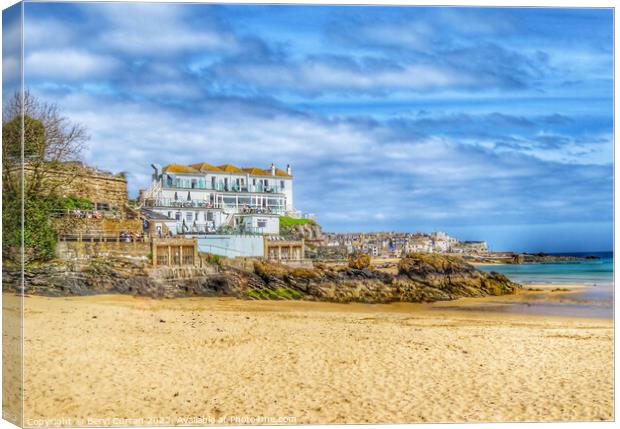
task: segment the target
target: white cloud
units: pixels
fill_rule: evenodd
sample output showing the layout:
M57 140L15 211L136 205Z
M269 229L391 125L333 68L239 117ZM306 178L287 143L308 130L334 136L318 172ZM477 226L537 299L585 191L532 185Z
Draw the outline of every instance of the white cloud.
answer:
M80 51L69 49L63 49L61 50L44 50L27 52L25 59L24 72L26 78L37 78L67 80L85 79L85 80L108 76L120 67L120 62L113 57L91 53L86 51Z
M149 4L139 4L117 3L113 4L83 6L83 10L92 14L107 23L107 28L98 34L98 41L101 46L138 56L177 54L188 50L219 51L233 51L239 48L237 40L233 33L220 29L215 21L209 22L199 28L193 27L188 24L191 7L186 5L158 4L156 8Z
M476 77L462 71L458 72L446 67L422 64L413 64L385 69L375 69L354 66L350 64L344 65L335 64L327 61L312 60L301 63L232 63L216 65L213 69L219 82L227 83L232 86L261 87L275 92L288 91L296 91L316 93L333 92L349 92L353 91L376 92L402 90L422 91L460 86L473 86L479 81Z

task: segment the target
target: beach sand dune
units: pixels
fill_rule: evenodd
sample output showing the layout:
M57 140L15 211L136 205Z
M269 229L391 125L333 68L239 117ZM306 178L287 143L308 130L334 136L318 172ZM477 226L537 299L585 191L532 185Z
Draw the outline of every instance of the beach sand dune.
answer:
M613 326L611 320L556 318L477 312L456 312L430 306L410 304L371 305L300 302L259 302L209 298L158 300L117 296L69 298L26 297L25 336L25 424L36 425L38 419L72 419L65 422L99 425L128 424L120 419L151 418L134 423L167 424L268 422L277 423L347 423L605 420L613 419Z

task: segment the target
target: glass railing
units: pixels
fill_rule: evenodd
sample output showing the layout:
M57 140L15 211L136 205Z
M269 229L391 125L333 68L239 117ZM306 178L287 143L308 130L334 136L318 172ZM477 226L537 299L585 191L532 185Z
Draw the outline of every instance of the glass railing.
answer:
M196 200L186 201L170 199L147 199L144 204L147 207L162 207L185 208L221 208L220 204L202 200Z
M177 225L176 234L181 235L204 235L208 234L227 235L261 235L265 233L265 228L252 227L248 226L227 226L223 225L216 228L211 224L192 224L191 226L185 225Z
M166 207L180 209L202 208L203 209L224 209L233 210L241 214L274 214L281 215L285 213L285 210L283 206L249 206L241 204L212 203L208 201L193 200L191 201L182 201L171 199L147 199L144 203L144 207Z
M164 183L161 187L165 189L212 190L223 192L250 193L283 193L285 189L279 186L272 186L270 185L266 186L261 184L253 185L244 185L217 183L214 186L210 184L205 186L201 184L193 186L180 186L187 184L177 183Z

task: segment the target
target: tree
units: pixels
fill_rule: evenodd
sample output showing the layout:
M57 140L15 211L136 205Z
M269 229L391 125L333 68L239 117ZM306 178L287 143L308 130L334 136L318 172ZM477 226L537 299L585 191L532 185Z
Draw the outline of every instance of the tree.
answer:
M71 123L67 118L62 116L58 107L54 104L42 102L28 91L22 96L18 91L8 100L3 109L3 172L3 256L11 260L18 261L23 237L25 262L52 258L57 235L52 223L53 211L64 205L59 193L60 187L70 184L78 174L78 165L68 161L78 161L84 145L88 138L85 128L80 125ZM24 222L22 232L22 213Z

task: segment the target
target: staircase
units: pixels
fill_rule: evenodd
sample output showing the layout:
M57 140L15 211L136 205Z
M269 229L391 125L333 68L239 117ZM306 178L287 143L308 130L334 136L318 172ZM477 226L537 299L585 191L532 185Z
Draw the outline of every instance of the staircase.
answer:
M143 198L138 207L138 209L142 207L143 206L145 201L152 199L157 199L161 193L162 189L162 186L160 181L153 181L151 187L143 194Z

